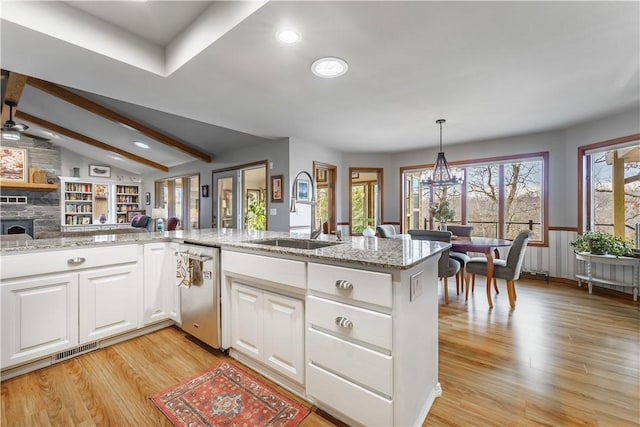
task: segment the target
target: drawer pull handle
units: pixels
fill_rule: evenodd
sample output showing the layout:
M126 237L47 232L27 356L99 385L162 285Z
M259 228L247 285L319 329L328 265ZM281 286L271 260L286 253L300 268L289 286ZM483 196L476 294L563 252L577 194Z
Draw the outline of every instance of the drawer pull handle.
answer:
M336 287L340 289L348 290L352 290L353 289L353 285L350 281L344 280L337 280L335 284Z
M74 257L76 258L68 259L67 261L68 265L79 265L85 262L86 260L85 258L81 257Z
M354 325L352 321L345 317L340 316L335 319L336 326L337 325L343 328L348 329L352 329Z

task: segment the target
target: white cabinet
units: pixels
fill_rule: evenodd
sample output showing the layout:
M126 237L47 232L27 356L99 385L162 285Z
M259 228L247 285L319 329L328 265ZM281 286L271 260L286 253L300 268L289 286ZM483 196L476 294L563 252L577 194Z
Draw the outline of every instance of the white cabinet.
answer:
M281 295L241 284L235 281L231 285L231 333L232 347L238 351L268 366L274 370L300 383L304 382L304 306L302 300Z
M79 274L79 344L98 340L137 328L138 324L137 320L138 280L137 268L135 264L94 269Z
M139 323L138 303L141 286L138 270L138 254L137 245L115 246L67 249L40 253L34 252L29 253L7 254L0 257L1 286L2 332L1 341L2 369L27 362L90 342L137 328Z
M177 285L176 272L176 253L180 247L178 243L159 242L145 244L143 252L143 321L145 325L168 319L180 322L180 289Z
M3 368L14 365L71 348L78 344L78 275L74 273L57 274L23 280L10 280L2 283L2 311L1 315L2 327L1 359Z
M363 425L393 425L393 325L391 312L392 300L392 278L391 274L309 263L308 268L308 282L310 291L317 295L307 295L307 394Z

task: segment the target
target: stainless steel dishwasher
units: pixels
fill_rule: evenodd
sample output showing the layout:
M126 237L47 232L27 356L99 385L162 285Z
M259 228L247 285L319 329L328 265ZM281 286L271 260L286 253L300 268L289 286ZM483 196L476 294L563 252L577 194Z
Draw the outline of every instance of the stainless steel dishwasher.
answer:
M220 348L221 327L220 322L220 279L219 274L220 252L219 248L189 244L181 244L177 254L186 254L196 261L202 261L202 283L180 288L182 329L186 332L214 348Z

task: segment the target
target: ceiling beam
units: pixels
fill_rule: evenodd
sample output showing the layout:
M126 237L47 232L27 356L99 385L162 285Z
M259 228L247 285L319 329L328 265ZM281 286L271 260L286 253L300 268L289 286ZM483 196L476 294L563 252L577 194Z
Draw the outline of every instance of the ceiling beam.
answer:
M19 101L25 84L27 80L27 76L14 72L9 72L7 82L5 94L2 100L2 123L5 123L9 118L9 108L5 106L5 101L12 101L17 105ZM14 114L16 110L14 106Z
M208 163L211 162L211 156L207 153L187 145L179 141L109 109L53 83L32 77L27 77L27 84L31 86L95 114L107 119L127 126L136 130L146 136L157 141L181 151L195 158Z
M164 172L168 172L169 168L163 165L133 154L121 149L84 135L60 126L24 112L19 111L14 115L20 119L50 130L78 141L100 149L115 153L141 164L160 170Z

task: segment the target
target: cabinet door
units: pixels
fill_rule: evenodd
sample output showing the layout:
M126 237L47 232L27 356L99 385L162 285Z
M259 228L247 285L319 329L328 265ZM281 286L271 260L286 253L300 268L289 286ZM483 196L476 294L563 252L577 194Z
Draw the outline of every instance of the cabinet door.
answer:
M79 319L80 323L79 340L81 344L97 340L137 328L138 324L137 316L139 282L136 263L113 267L108 267L90 270L79 273Z
M232 285L231 335L233 348L257 360L262 361L263 337L263 321L263 292L254 288L246 286L234 281Z
M303 302L300 300L270 293L264 291L264 300L263 337L264 350L263 361L277 371L301 383L304 379L303 369L304 365L304 338L303 319L304 315Z
M2 321L1 356L3 370L7 367L71 348L78 344L78 277L76 273L42 276L35 279L6 281L2 284L1 317Z
M167 319L179 320L179 290L177 286L175 273L177 244L161 243L144 244L144 254L143 269L144 273L143 284L143 321L145 325Z

